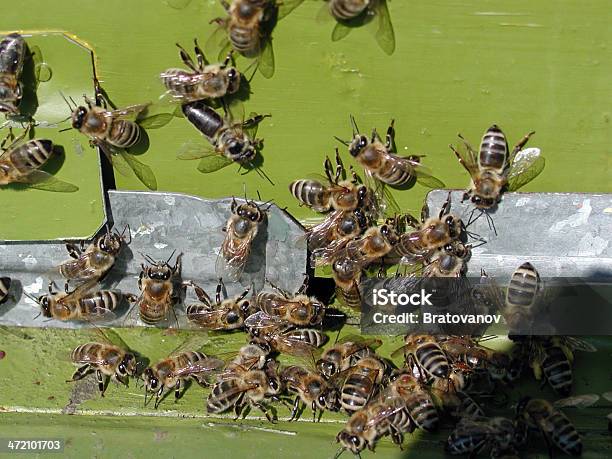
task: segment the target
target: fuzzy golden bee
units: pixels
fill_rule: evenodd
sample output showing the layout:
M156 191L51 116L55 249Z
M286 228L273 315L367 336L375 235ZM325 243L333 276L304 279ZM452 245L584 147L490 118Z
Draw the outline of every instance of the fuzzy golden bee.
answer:
M113 266L117 257L124 245L129 245L131 242L131 233L127 225L121 233L113 232L107 227L106 233L101 235L85 248L85 241L82 240L80 246L72 243L65 244L69 255L72 259L60 264L58 268L60 274L65 278L69 280L84 281L98 281L102 280ZM125 239L126 231L130 239Z
M209 64L195 38L194 41L194 49L197 65L185 49L178 44L181 59L190 71L174 68L164 71L161 75L161 79L169 94L174 100L183 103L193 102L205 99L218 99L236 93L240 87L241 73L233 66L229 65L232 57L230 52L223 62L218 64Z
M252 201L248 200L240 204L234 199L232 199L231 210L232 214L224 227L225 237L218 255L216 265L216 272L218 277L235 281L239 279L248 261L250 255L253 242L261 226L265 224L269 207L265 208Z
M512 150L509 149L506 137L500 128L496 125L492 125L485 133L481 141L478 153L460 136L461 143L458 148L450 146L461 164L470 175L472 182L469 189L465 193L463 199L468 199L479 209L490 209L499 203L504 191L515 191L531 181L541 173L545 164L545 160L538 148L522 149L535 132L531 132L524 136Z
M187 320L202 328L212 330L235 330L244 327L244 321L254 310L253 304L250 299L245 298L251 289L247 289L239 295L234 298L227 298L223 300L221 297L223 283L221 279L217 286L214 303L205 291L200 287L192 283L192 285L200 302L199 304L192 304L187 307L186 312Z

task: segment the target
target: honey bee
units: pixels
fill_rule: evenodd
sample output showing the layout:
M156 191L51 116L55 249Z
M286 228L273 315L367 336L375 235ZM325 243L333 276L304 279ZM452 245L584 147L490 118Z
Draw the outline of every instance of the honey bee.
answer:
M292 329L293 325L275 316L271 316L262 311L258 311L250 316L245 320L245 325L249 333L253 340L253 343L271 351L300 357L311 358L315 355L316 349L322 346L328 340L327 336L318 330L305 328L297 329Z
M260 168L253 166L258 150L261 146L263 141L256 138L257 127L262 120L271 115L260 115L253 113L249 119L238 122L234 121L233 116L229 110L224 118L204 101L196 101L181 105L183 113L192 125L205 136L210 145L186 143L176 156L182 160L188 160L201 159L197 169L203 173L211 173L219 170L233 163L237 163L242 167L254 168L263 177L270 181Z
M394 54L395 46L395 39L394 32L386 0L327 0L327 8L332 16L337 22L332 34L332 41L337 41L345 37L351 31L352 27L372 21L376 19L378 24L375 36L376 40L380 48L388 55Z
M478 154L460 134L461 143L457 149L451 145L450 147L457 157L460 163L468 172L472 180L470 189L465 192L462 200L470 200L479 209L483 210L490 209L500 202L504 191L515 191L531 181L541 173L546 163L538 148L522 149L535 132L531 132L524 136L510 152L506 138L502 131L497 125L493 125L484 133Z
M579 350L585 352L596 352L596 348L585 341L574 337L564 336L531 336L521 337L511 336L523 348L522 355L528 365L532 368L534 376L538 381L543 379L555 392L562 396L567 396L571 394L573 383L573 369L574 351Z
M121 233L116 232L111 232L110 227L107 227L106 233L100 236L85 248L84 241L81 241L80 247L71 243L65 244L69 255L73 258L61 264L58 268L61 275L68 280L87 281L101 281L114 265L116 259L124 244L129 245L131 242L131 233L127 225ZM126 230L129 236L127 241L125 236Z
M78 106L74 101L64 100L71 111L71 127L88 137L92 147L98 147L107 157L109 161L120 174L128 176L132 173L150 190L157 190L157 184L156 178L151 168L140 161L126 150L138 144L142 135L141 127L138 122L146 112L150 104L135 105L108 111L107 106L107 101L97 79L94 78L96 98L95 102L84 95L85 105Z
M449 251L462 246L453 246L454 241L462 241L467 235L463 221L455 215L450 213L451 203L451 197L450 192L438 215L430 218L427 204L422 208L420 224L413 216L407 215L408 224L417 230L401 234L388 257L391 259L400 258L402 263L410 264L417 261L428 260L441 249L447 247Z
M221 0L221 4L227 13L226 18L217 18L212 21L217 23L219 27L215 33L209 38L208 46L215 47L219 32L224 34L221 43L221 54L231 47L235 51L248 58L256 58L258 70L266 78L271 78L274 73L275 64L271 37L271 33L278 19L282 19L304 0L287 0L280 2L272 0Z
M194 50L197 61L197 66L185 49L178 44L181 59L191 72L175 68L169 69L161 74L162 81L172 98L183 103L193 102L205 99L218 99L236 93L240 86L241 74L235 67L229 65L232 57L230 52L221 64L209 64L198 44L194 38Z
M261 292L256 296L255 303L260 310L271 316L276 316L286 321L295 326L300 327L318 326L321 325L326 311L325 305L315 297L309 297L304 294L308 285L308 277L306 277L304 282L295 295L293 295L271 284L278 294L270 292Z
M161 360L152 366L145 369L143 375L145 387L145 407L147 404L147 392L155 393L155 401L154 408L157 408L165 396L164 391L171 391L173 388L175 392L175 404L181 396L180 391L181 385L186 379L191 378L197 382L200 386L208 386L206 379L223 368L224 364L223 360L211 357L199 351L184 351Z
M202 288L192 283L197 296L201 303L189 305L186 310L187 320L202 328L213 330L234 330L244 327L244 321L250 313L252 309L251 300L245 299L250 289L246 289L243 293L234 298L222 300L221 295L223 284L222 278L220 279L216 289L215 304Z
M395 444L401 445L404 432L410 432L414 431L414 425L403 400L399 397L387 396L384 392L367 404L364 408L353 413L347 422L345 428L337 434L336 441L342 445L333 459L337 459L345 449L357 456L366 448L374 450L378 439L389 434Z
M167 320L170 312L173 314L175 323L179 324L174 309L175 305L180 301L180 290L177 286L177 280L180 276L182 264L181 261L182 253L177 256L174 266L169 265L170 260L174 255L174 251L166 261L156 261L147 256L144 258L150 265L141 264L142 268L139 276L138 287L141 293L138 297L132 295L129 299L138 309L140 320L147 325L158 325ZM133 307L126 317L126 319L131 317L131 313L135 308Z
M109 380L128 386L128 378L137 376L137 357L125 344L116 333L112 332L115 339L113 343L107 335L98 329L98 334L102 337L104 342L90 342L80 345L73 350L70 355L70 360L79 367L67 382L73 382L81 379L93 371L95 371L100 395L104 397L105 388Z
M525 262L514 271L510 279L505 297L504 306L502 312L508 326L510 333L514 333L518 330L522 330L529 329L532 324L535 307L543 291L543 285L538 272L534 266L529 262Z
M516 454L515 450L517 433L515 423L511 420L501 417L485 418L487 417L463 417L448 438L445 448L446 452L453 455L470 454L468 455L473 456L484 450L490 450L490 456L493 458L501 457L502 454Z
M96 282L90 282L80 285L70 292L68 282L66 282L64 292L57 292L53 290L54 284L50 282L48 288L48 294L34 298L26 295L38 303L41 309L41 313L44 317L62 321L77 321L81 320L94 321L109 321L115 318L114 312L117 308L123 299L122 292L115 290L92 290Z
M363 268L367 267L370 263L387 255L397 243L399 238L393 227L385 224L380 226L369 228L360 238L348 241L337 241L322 249L315 251L312 256L314 260L314 266L319 266L333 264L334 260L341 258L348 258L352 260Z
M394 396L398 397L402 400L411 419L415 426L428 432L434 432L438 429L439 423L439 416L432 398L425 386L414 376L410 370L403 369L394 371L391 375L389 384L386 389L386 397Z
M340 256L332 261L332 276L336 285L336 296L345 306L357 311L361 310L362 298L361 299L360 285L362 274L363 266L355 260L347 256Z
M471 255L471 250L472 246L468 244L464 244L460 241L454 239L446 248L435 253L423 269L423 277L460 277L465 276L467 269L467 261Z
M399 187L407 184L414 179L419 183L430 188L444 188L444 183L432 176L420 162L420 157L416 156L401 157L396 154L394 146L394 121L392 120L388 129L385 144L374 128L371 139L360 133L354 118L350 116L353 132L353 138L351 142L340 141L349 147L349 152L365 170L367 176L372 177L383 184Z
M538 430L545 437L549 451L551 457L553 445L557 447L566 454L574 456L579 456L582 452L582 441L580 436L576 429L564 413L554 407L549 402L542 399L533 399L525 396L519 403L517 407L517 415L519 422L523 422L531 429Z
M413 364L418 368L420 375L427 375L427 377L448 379L450 372L450 363L447 356L438 342L435 336L431 335L417 334L409 334L404 338L405 345L393 352L391 356L395 357L402 354L411 368Z
M388 372L388 365L381 359L373 355L358 360L355 364L346 370L332 377L333 384L340 387L340 405L346 412L351 413L362 409L373 397L378 391L386 377Z
M313 414L313 422L315 422L317 410L322 414L324 410L337 411L337 403L339 395L336 388L329 384L322 376L317 373L296 365L285 367L280 373L280 379L284 388L289 392L297 394L294 401L293 407L289 421L296 419L299 409L300 401L307 406L311 407Z
M359 335L348 335L337 341L332 347L325 350L316 364L318 371L327 379L355 365L355 363L363 358L371 356L375 354L375 349L382 345L382 341L378 339L367 339Z
M333 211L319 224L312 227L307 230L306 239L308 248L311 252L328 246L336 241L340 241L344 242L358 237L368 228L368 220L363 210L359 208L352 211Z
M19 107L23 94L23 88L21 80L27 49L26 42L20 34L16 33L11 33L0 40L0 111L12 115L20 115Z
M223 230L226 234L218 255L216 263L216 272L219 277L235 281L239 280L249 258L253 242L258 233L260 226L266 223L269 206L265 209L253 201L247 200L239 205L236 200L232 198L231 211L232 214L228 220Z
M358 208L362 208L372 203L373 196L367 186L360 183L354 171L352 180L344 180L345 170L337 148L336 150L336 166L335 171L328 156L325 161L324 168L328 184L312 179L299 179L290 183L289 188L292 195L302 204L318 212L327 212L331 210L340 211L353 211Z
M206 405L208 413L217 414L233 409L237 419L246 405L254 406L261 410L270 422L274 422L264 401L267 398L275 397L281 392L281 384L278 374L276 364L273 360L268 360L262 369L249 369L237 367L231 372L225 372L220 381L215 384L207 399Z
M0 277L0 305L1 305L8 301L11 284L11 278L7 277Z
M240 370L263 369L267 360L268 352L261 347L254 344L248 344L241 347L237 355L226 365L224 373L228 372L232 373Z

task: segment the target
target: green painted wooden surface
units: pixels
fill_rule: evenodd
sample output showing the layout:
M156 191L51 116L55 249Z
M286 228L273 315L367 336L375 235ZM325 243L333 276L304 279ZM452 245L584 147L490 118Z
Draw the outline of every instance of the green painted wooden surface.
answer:
M75 369L66 357L72 348L95 337L88 331L27 329L9 330L2 328L0 332L0 347L7 355L0 362L0 437L60 437L69 442L66 452L72 457L142 457L153 451L161 457L188 457L200 452L205 457L218 457L229 453L251 457L283 457L290 455L301 458L331 457L338 450L333 440L346 418L341 414L325 413L321 423L311 423L308 409L300 422L287 423L288 409L281 405L276 406L279 422L273 425L253 411L248 419L234 422L230 416L207 416L204 407L205 390L192 385L175 405L172 394L162 402L158 410L143 407L143 391L132 381L129 388L109 386L105 398L97 396L97 386L92 376L78 383L65 383ZM223 354L245 343L244 333L203 335L194 342L193 334L181 332L170 335L163 331L146 329L126 329L117 331L126 343L153 361L162 358L185 342L202 344L206 353ZM600 393L610 390L609 362L612 352L612 344L606 339L591 339L600 350L597 354L577 354L575 369L575 393ZM586 458L604 458L612 455L612 448L605 418L612 406L602 406L579 411L565 410L583 434ZM376 458L405 457L416 450L421 457L441 457L441 442L449 432L447 428L437 435L416 434L407 436L404 454L387 439L380 440ZM541 390L526 377L527 382L509 394L512 402L518 396L528 394L554 399L549 388ZM387 356L401 344L400 338L386 339L378 353ZM545 457L543 441L530 442L530 457ZM354 328L346 327L341 335L357 332ZM502 349L507 344L500 340L493 345Z
M274 188L254 174L238 175L235 166L209 176L198 173L194 162L178 162L174 155L183 142L199 136L183 119L175 119L165 128L149 132L151 147L140 159L153 167L161 189L212 197L242 194L242 186L284 206L302 220L313 216L308 210L298 207L285 188L290 180L321 169L323 155L331 153L336 145L332 135L349 136L348 114L353 112L363 130L385 129L390 118L396 118L398 147L427 155L426 162L449 187L463 188L469 180L447 147L459 130L475 144L489 124L500 123L512 142L531 129L538 131L532 143L541 147L548 160L544 173L526 189L534 191L611 191L612 169L610 121L612 102L609 80L612 69L612 39L607 2L451 1L390 1L390 8L397 38L396 53L389 58L381 52L368 31L356 30L340 43L330 42L332 23L315 22L321 2L308 0L275 29L276 74L270 81L256 75L246 110L273 114L259 126L265 140L264 169L277 184ZM335 424L285 423L274 426L260 420L234 422L204 417L202 390L192 386L177 406L167 399L158 413L142 408L143 395L133 385L128 389L110 387L107 398L86 400L75 409L81 416L60 415L69 402L73 387L63 381L72 371L71 364L56 359L86 338L75 331L25 331L33 340L0 332L0 348L8 354L0 363L0 411L0 434L62 436L70 441L66 451L70 457L131 457L142 457L156 453L164 457L239 455L246 457L331 457L336 452L333 437L340 428L341 416L324 416ZM0 18L0 30L44 31L61 30L74 34L94 48L103 85L115 103L120 106L154 100L163 92L156 75L166 68L180 65L174 42L189 46L195 36L203 43L213 28L207 22L222 12L215 0L192 0L184 10L174 10L160 0L53 1L22 0L13 8L5 8ZM99 226L102 216L96 161L91 149L78 157L72 145L75 133L38 129L66 149L66 157L57 177L77 184L82 190L72 195L1 189L0 239L33 239L89 235ZM57 121L68 115L57 90L77 98L89 90L90 70L86 55L55 35L33 38L53 71L53 78L39 87L40 114ZM610 391L609 363L612 351L606 346L600 353L577 359L577 392ZM605 409L569 414L586 433L586 457L610 457L610 442L605 429ZM159 331L125 331L123 339L153 360L166 355L183 338L160 335ZM402 454L386 440L381 441L375 457L440 456L439 437L423 436ZM395 195L405 209L418 209L426 190L419 186ZM244 339L242 333L215 337L212 350L237 349ZM117 176L118 186L127 189L143 189L137 180ZM387 340L382 350L386 353L398 346L398 340ZM520 391L539 393L534 384L519 387ZM252 429L277 429L290 434ZM544 449L537 443L532 452Z
M608 80L612 70L612 29L608 26L607 1L579 2L481 1L389 2L397 39L397 51L390 58L380 51L369 32L357 29L341 42L330 42L332 23L315 21L321 2L308 0L279 24L274 33L277 72L270 81L256 75L246 110L273 114L259 128L265 140L264 169L277 184L274 188L253 173L245 176L236 173L237 166L207 176L197 172L195 162L175 160L175 153L184 141L199 137L184 119L176 119L163 129L150 131L151 147L141 158L155 170L160 189L213 197L242 193L242 183L266 199L273 198L301 219L313 216L307 209L299 208L286 190L287 182L305 174L321 171L323 155L331 153L337 144L331 136L349 136L348 113L354 113L362 129L385 129L390 117L396 118L398 147L407 146L409 151L428 154L427 163L449 187L464 187L468 180L448 148L459 130L476 144L484 131L494 121L503 127L512 142L531 129L538 131L532 144L541 146L549 160L544 174L526 189L537 191L610 191L612 94ZM195 36L203 43L214 27L207 22L222 13L215 0L192 0L184 10L171 9L162 0L100 1L61 1L21 0L18 8L6 10L0 18L0 30L67 30L94 47L104 87L118 106L154 100L163 92L157 76L162 69L181 65L174 43L178 41L188 47ZM94 159L75 157L69 136L56 137L55 131L51 136L65 145L68 158L58 177L78 184L83 189L74 196L45 196L44 192L19 193L4 190L0 196L5 217L0 220L0 238L41 238L90 234L99 224L101 214ZM87 71L74 72L64 52L54 52L51 45L40 48L54 70L54 77L70 83L65 93L80 98ZM418 185L413 190L395 194L405 208L418 209L426 190ZM121 188L142 189L138 180L117 177ZM78 217L67 229L66 221L76 213ZM45 14L25 14L21 12L42 10ZM61 113L65 116L64 105L58 101Z

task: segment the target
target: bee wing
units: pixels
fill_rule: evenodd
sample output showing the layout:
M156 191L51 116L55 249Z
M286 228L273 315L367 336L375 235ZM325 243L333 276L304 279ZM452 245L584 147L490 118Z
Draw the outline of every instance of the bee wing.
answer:
M75 192L79 190L79 187L73 184L61 180L46 172L38 170L34 170L26 176L20 179L19 182L29 185L29 188L33 188L41 190L56 192Z
M382 341L380 339L372 338L367 338L361 335L351 334L344 336L336 341L336 343L341 344L349 342L356 343L360 345L356 347L356 351L368 347L372 349L376 349L382 345Z
M284 18L300 5L304 0L284 0L278 3L278 12L277 19L280 20Z
M190 141L183 144L179 150L177 154L177 158L183 160L189 160L200 159L211 156L219 156L219 154L215 151L213 146L209 144L201 142Z
M233 163L232 160L224 156L218 154L214 156L209 156L203 157L197 167L198 171L204 173L208 173L215 172Z
M237 282L243 271L249 256L254 235L253 231L237 242L230 235L233 230L227 227L226 236L218 254L215 266L217 276L221 278L227 278Z
M350 33L352 29L347 25L342 22L338 21L337 21L332 32L332 36L331 37L332 41L338 41L344 38Z
M610 401L612 401L612 391L609 391L604 393L603 392L602 396L605 400Z
M600 397L598 394L585 394L581 395L573 396L557 400L553 404L556 408L573 407L581 409L589 407L597 403Z
M479 169L478 165L477 154L468 142L464 139L460 137L460 143L456 147L450 146L453 150L458 156L464 167L469 173L472 176L476 175Z
M151 104L147 103L143 104L129 106L119 109L108 111L103 112L103 117L110 118L115 120L120 119L131 121L136 121L139 115L147 109Z
M281 334L276 335L276 339L283 342L284 346L283 353L289 354L296 357L299 357L315 361L321 352L321 350L303 341L291 336L288 336Z
M125 342L121 337L114 329L110 328L106 328L102 329L94 324L91 324L93 328L93 333L96 339L100 340L105 343L117 346L125 350L130 350L129 346Z
M375 196L380 203L380 206L385 217L386 216L392 216L401 213L401 209L398 203L394 197L389 187L383 182L373 178L370 171L366 169L366 177L371 177L375 184L373 188Z
M225 24L219 24L208 38L204 44L204 52L206 56L220 56L222 50L230 45ZM218 61L222 62L225 56L224 56Z
M581 339L574 337L569 336L565 336L563 339L564 344L573 349L571 350L577 350L585 352L596 352L597 348L591 344Z
M105 359L101 359L94 355L83 355L78 358L79 359L73 360L70 357L69 360L76 364L82 365L84 364L97 365L101 366L103 365L107 365L108 363ZM66 358L62 358L63 361ZM59 356L62 357L64 356Z
M542 171L545 165L545 158L541 154L541 150L538 148L527 148L527 149L519 151L515 156L510 166L510 170L507 177L509 191L515 191L528 183L537 177Z
M275 67L274 51L271 38L267 37L264 41L258 60L258 65L257 67L259 71L264 78L269 79L274 75Z
M388 398L386 407L378 411L375 415L370 417L366 423L365 429L375 428L379 423L384 421L393 416L400 411L406 408L405 404L399 397ZM395 403L391 402L395 399Z
M252 328L261 329L270 328L281 329L286 328L289 324L284 320L277 316L273 316L268 314L263 311L259 311L246 318L244 323L246 328Z
M251 139L256 139L256 137L259 125L259 122L255 123L243 124L243 128L246 133L249 137ZM249 113L249 118L253 118L259 115L257 114L259 113L254 112Z
M382 50L388 55L392 55L395 49L395 37L392 23L386 0L378 0L374 8L378 21L377 20L378 26L375 35L376 40Z
M218 309L207 310L203 310L196 312L190 312L187 318L189 321L197 325L202 328L214 328L214 324L216 324L226 311L226 309L216 308Z
M308 243L308 246L311 251L325 247L330 243L328 240L330 234L339 221L343 218L344 212L342 211L333 211L320 223L312 227L307 230L306 239Z
M346 247L347 244L351 242L351 240L345 239L339 239L334 241L333 241L325 247L314 250L311 256L311 267L319 267L332 264L337 255L339 251Z
M134 173L139 180L149 189L154 191L157 190L157 184L156 177L151 168L147 165L141 162L133 155L125 151L121 151L118 156L123 158L129 167Z
M191 363L183 368L178 369L173 372L174 376L180 377L184 377L194 375L211 374L222 370L225 364L223 360L216 358L210 358L208 357Z
M434 189L440 189L445 187L445 184L440 180L432 175L427 167L423 166L421 163L410 158L402 158L404 161L404 165L408 167L409 172L416 176L417 182L424 186Z
M173 113L158 113L148 116L144 117L138 120L139 126L146 129L155 129L163 127L167 124L173 119L174 115Z

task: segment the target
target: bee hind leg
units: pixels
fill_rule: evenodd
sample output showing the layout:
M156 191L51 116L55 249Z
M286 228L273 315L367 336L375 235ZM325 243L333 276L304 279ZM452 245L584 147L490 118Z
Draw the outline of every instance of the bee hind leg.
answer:
M181 381L182 380L178 379L175 385L175 399L174 401L176 404L181 396L180 388L181 390Z
M272 416L270 416L270 410L261 403L257 402L254 402L253 405L257 407L260 411L261 410L266 417L268 421L272 423L276 423L276 422Z
M68 252L69 256L75 259L78 259L81 253L81 251L77 245L71 243L67 243L66 246L65 246Z
M104 394L106 387L105 381L102 373L100 370L96 370L96 376L98 384L98 388L100 392L101 397L104 397Z
M79 380L83 378L89 373L90 369L90 366L91 365L87 364L80 367L75 371L70 380L66 380L66 382L74 382Z
M293 405L291 409L291 413L290 417L288 421L290 422L297 419L297 416L299 408L299 404L300 400L299 396L296 396Z

